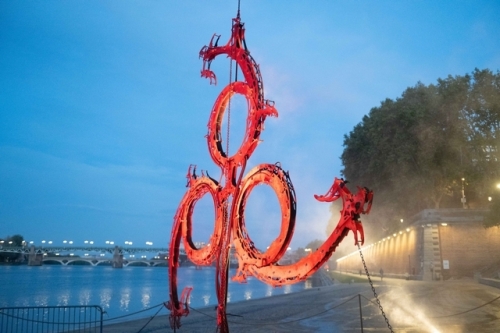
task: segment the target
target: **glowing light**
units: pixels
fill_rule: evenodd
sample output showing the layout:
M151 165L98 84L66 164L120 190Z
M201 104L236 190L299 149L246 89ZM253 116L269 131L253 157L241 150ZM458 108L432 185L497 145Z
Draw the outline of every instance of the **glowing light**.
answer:
M441 223L442 226L447 226L449 224L445 223Z
M406 231L409 232L410 230L410 228L407 228Z

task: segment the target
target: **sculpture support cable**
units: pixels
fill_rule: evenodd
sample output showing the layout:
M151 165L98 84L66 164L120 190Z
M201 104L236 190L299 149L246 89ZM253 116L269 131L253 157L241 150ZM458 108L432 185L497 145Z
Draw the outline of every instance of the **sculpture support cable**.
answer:
M373 193L365 188L358 188L357 194L352 194L341 179L336 178L326 195L314 196L318 201L329 202L342 198L343 204L340 221L329 237L318 249L294 264L282 266L276 264L286 252L293 235L296 216L296 201L295 192L289 176L278 164L259 164L243 177L248 160L258 144L266 117L278 115L273 103L264 99L263 83L259 67L247 49L244 36L245 30L239 14L232 20L232 33L227 45L217 46L220 36L214 35L208 45L199 52L204 64L200 76L210 79L210 83L217 83L216 75L210 68L211 60L220 55L225 55L235 62L242 72L244 81L230 82L221 92L215 102L209 118L207 141L211 158L222 170L221 184L207 175L196 176L196 167L189 166L187 177L189 188L182 199L174 218L169 251L169 277L170 299L167 306L170 311L170 323L174 330L180 327L180 318L189 314L188 300L192 288L185 288L179 300L177 286L177 271L179 264L179 253L182 240L188 258L196 265L209 265L216 261L217 323L220 332L229 332L226 314L226 307L228 283L229 252L233 243L238 261L238 268L233 280L244 282L247 276L254 276L260 280L273 286L280 286L305 280L313 274L326 262L349 231L353 231L356 243L365 241L359 215L370 211ZM281 231L264 253L258 250L248 235L245 224L245 206L252 189L258 185L268 185L274 190L281 208ZM234 155L228 156L229 152L223 150L221 130L223 117L235 93L246 97L248 108L245 135L241 145ZM197 248L192 239L192 217L196 203L206 194L212 197L215 210L215 221L213 233L205 246Z

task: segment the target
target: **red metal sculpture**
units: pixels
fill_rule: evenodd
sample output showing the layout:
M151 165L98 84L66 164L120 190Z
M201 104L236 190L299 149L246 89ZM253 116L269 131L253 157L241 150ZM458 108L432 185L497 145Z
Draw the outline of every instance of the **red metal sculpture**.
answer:
M220 332L229 332L226 316L226 306L228 283L229 251L233 243L239 266L233 280L244 282L247 276L251 275L266 283L276 286L296 283L304 280L313 274L325 263L348 232L353 231L356 243L365 241L359 215L370 211L373 193L365 188L358 188L356 196L350 192L342 179L336 179L325 196L314 196L318 201L331 202L340 198L344 201L340 221L330 236L318 249L294 264L283 266L276 264L285 253L293 235L296 213L296 201L294 188L288 174L277 164L259 164L243 177L247 161L257 146L266 117L279 115L272 103L264 99L263 83L259 68L247 49L244 37L245 30L239 14L232 22L232 33L229 42L223 46L216 45L220 36L214 35L208 47L201 48L200 55L203 60L202 77L209 78L211 83L216 83L216 76L210 69L211 60L223 54L235 61L243 74L245 80L232 82L223 89L213 107L208 124L207 144L211 157L221 169L223 182L219 183L207 175L197 176L195 168L189 167L187 176L189 188L183 198L175 215L170 244L169 273L170 300L167 305L170 311L170 324L174 330L180 327L180 318L189 314L188 300L192 288L185 288L179 300L177 288L177 271L179 263L179 250L181 238L188 258L197 265L209 265L216 261L216 288L218 301L217 322ZM282 215L280 233L264 253L255 247L246 230L245 223L245 204L253 188L261 184L269 185L277 195ZM222 120L230 99L235 94L240 94L248 100L248 111L245 137L238 151L230 157L223 149L221 130ZM192 216L196 202L205 195L212 196L215 209L215 223L213 232L207 245L197 249L192 239Z

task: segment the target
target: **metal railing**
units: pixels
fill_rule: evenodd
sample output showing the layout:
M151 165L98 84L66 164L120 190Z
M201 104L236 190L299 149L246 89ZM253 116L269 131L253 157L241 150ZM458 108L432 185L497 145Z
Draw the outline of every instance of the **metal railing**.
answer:
M103 309L99 306L91 305L89 306L54 306L32 307L8 307L0 308L0 332L5 333L45 333L68 332L102 333L103 321Z

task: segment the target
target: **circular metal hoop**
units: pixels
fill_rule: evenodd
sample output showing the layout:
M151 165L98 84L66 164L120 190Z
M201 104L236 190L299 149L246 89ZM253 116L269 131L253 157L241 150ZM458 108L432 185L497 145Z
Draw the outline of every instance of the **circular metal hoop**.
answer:
M222 220L222 204L219 199L220 187L214 181L204 176L197 179L184 196L181 207L184 207L177 218L181 221L182 229L183 242L187 256L191 261L197 265L209 265L216 257L217 250L222 237L222 223L216 222ZM200 248L196 247L192 240L192 217L197 201L207 194L211 195L214 204L215 214L215 222L213 232L207 244Z
M208 129L207 142L210 154L212 158L220 167L224 167L229 164L228 160L242 161L250 156L257 146L261 130L257 131L256 125L258 121L257 117L256 106L254 101L252 89L246 83L238 81L226 86L219 95L212 109L208 124ZM223 117L225 113L230 99L235 94L239 94L246 98L248 107L247 112L245 134L240 147L234 155L228 157L223 147L221 130Z
M236 252L243 264L247 264L254 265L258 267L265 266L276 262L283 256L287 249L293 235L296 215L296 201L294 189L288 176L278 165L268 164L260 164L252 169L242 181L241 190L234 203L233 208L233 241L235 245ZM254 245L247 232L245 225L245 206L249 196L254 187L261 184L269 185L274 191L278 198L282 214L280 233L265 252L260 252Z

